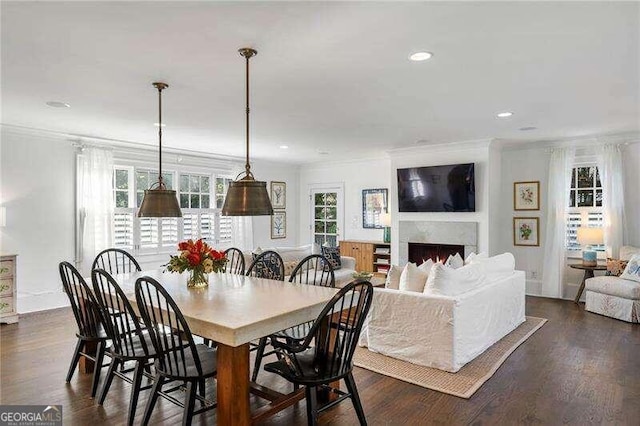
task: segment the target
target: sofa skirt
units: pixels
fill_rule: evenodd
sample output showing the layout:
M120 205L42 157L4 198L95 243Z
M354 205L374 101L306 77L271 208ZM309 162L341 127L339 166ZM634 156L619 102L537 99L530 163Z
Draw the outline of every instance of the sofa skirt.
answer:
M594 291L586 291L586 297L585 310L602 315L633 323L640 323L640 300L627 299L616 296L593 292Z

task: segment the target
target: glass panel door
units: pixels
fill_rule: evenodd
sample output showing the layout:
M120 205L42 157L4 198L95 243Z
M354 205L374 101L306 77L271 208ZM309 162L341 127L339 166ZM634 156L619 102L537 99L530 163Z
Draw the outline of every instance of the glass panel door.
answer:
M338 187L334 188L315 188L311 190L311 205L312 219L311 223L312 239L316 244L336 247L340 238L340 234L342 227L343 218L342 207L342 189Z

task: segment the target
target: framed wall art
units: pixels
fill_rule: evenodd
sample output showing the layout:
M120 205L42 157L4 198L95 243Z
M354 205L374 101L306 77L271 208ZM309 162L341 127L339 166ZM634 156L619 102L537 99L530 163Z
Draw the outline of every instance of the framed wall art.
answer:
M540 181L530 181L528 182L514 182L514 210L519 211L532 211L540 209Z
M286 238L286 212L282 211L275 211L271 218L271 239L281 239Z
M539 238L539 218L535 217L513 217L513 230L514 246L532 246L536 247L540 245Z
M272 207L275 209L286 209L286 182L271 181L270 185L271 199Z
M387 212L387 205L388 191L385 187L381 189L366 189L362 191L362 204L363 228L373 228L380 229L384 228L380 220L380 214Z

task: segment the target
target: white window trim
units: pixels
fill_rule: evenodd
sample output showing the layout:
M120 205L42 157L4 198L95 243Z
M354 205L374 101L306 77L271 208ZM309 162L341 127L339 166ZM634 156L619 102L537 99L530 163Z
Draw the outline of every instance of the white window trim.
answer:
M566 211L567 215L566 221L568 221L568 215L571 214L579 213L581 217L581 224L588 223L589 213L597 213L604 214L604 208L602 207L592 206L594 207L568 207ZM584 167L598 167L595 161L588 157L580 161L576 161L572 167L572 173L575 168ZM581 259L583 248L575 249L566 248L566 256L570 259ZM597 259L606 259L606 250L601 251L597 251ZM571 189L577 191L580 189L576 187L577 188L569 188L567 193L570 194ZM594 186L593 189L603 189ZM590 189L589 187L584 189Z
M157 170L157 165L148 161L132 158L115 158L114 163L114 169L125 169L129 171L128 175L129 207L125 208L115 207L115 188L114 193L114 217L119 213L131 214L133 218L133 243L132 247L118 246L129 250L138 257L145 259L156 257L160 255L175 252L177 243L184 240L184 224L182 218L178 218L177 231L177 241L164 244L162 242L162 226L159 226L157 246L153 248L143 247L140 241L140 223L137 215L135 171L139 169L146 169ZM210 180L209 191L209 198L210 206L216 206L216 178L233 179L233 173L230 172L230 168L221 169L207 168L199 166L178 164L163 168L163 173L173 173L173 187L176 191L179 200L180 194L180 174L208 176ZM184 213L212 214L212 229L213 239L209 239L209 243L217 247L230 243L229 239L221 239L220 234L222 228L221 209L215 207L206 209L183 209ZM198 228L198 237L202 236L202 230Z

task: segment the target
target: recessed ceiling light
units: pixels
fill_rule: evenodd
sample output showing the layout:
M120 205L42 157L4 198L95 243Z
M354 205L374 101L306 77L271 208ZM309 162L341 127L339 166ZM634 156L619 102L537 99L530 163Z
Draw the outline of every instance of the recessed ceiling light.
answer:
M513 112L505 111L506 112L501 112L497 114L496 113L496 117L501 118L507 118L513 116Z
M47 104L45 105L56 108L70 108L70 105L67 103L62 102L58 101L49 101L45 103Z
M154 124L155 127L166 127L166 124L164 123L163 122L160 126L160 123L156 122Z
M317 154L324 155L329 155L329 151L321 150L316 151L319 153Z
M429 52L423 51L425 52L416 52L410 55L409 59L413 61L424 61L429 59L434 55L430 52Z
M521 131L530 131L538 129L536 128L538 127L530 126L525 126L527 127L522 127L518 129Z
M280 145L279 148L282 149L287 149L290 147L286 145Z

